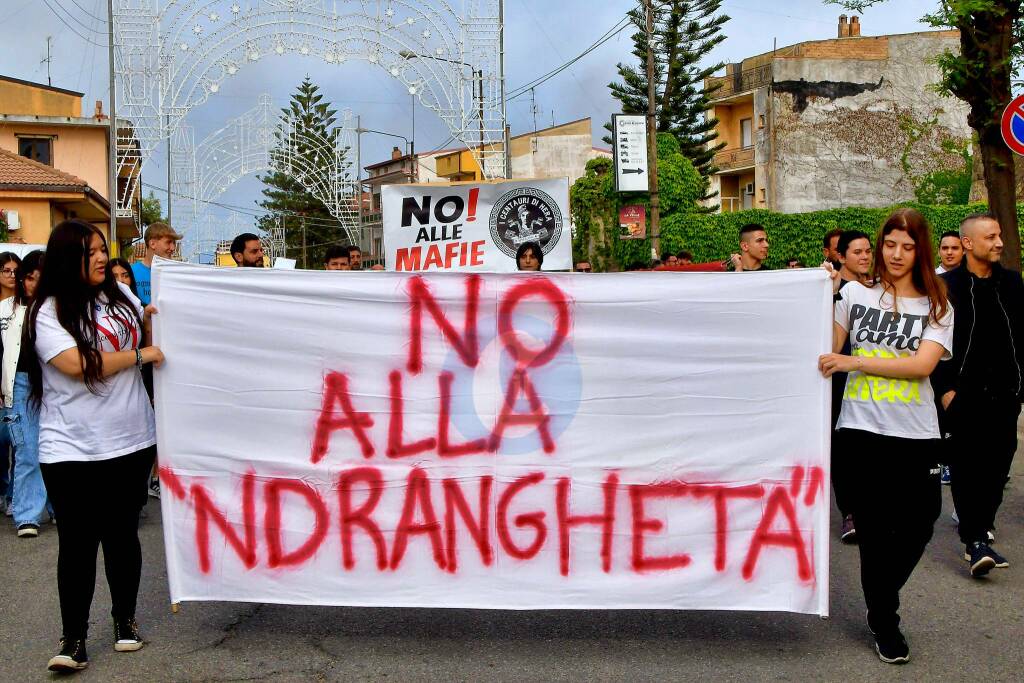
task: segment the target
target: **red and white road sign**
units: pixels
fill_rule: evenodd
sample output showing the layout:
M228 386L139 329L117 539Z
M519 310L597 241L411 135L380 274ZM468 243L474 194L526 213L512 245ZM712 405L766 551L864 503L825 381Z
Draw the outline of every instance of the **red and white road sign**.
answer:
M1020 155L1024 155L1024 94L1014 99L1007 107L1002 117L1002 135L1005 142L1010 149Z

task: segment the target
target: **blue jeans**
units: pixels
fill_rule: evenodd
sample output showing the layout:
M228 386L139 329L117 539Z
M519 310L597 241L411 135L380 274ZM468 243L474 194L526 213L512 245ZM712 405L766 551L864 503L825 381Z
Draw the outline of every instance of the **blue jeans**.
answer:
M11 484L11 471L10 448L11 444L8 426L5 422L0 421L0 496L5 504L10 502L12 492L13 488Z
M31 388L27 373L20 372L16 374L12 407L3 409L3 420L5 428L9 429L14 456L14 464L12 481L14 521L16 525L39 523L47 506L47 495L40 468L38 448L39 444L39 410L30 399Z

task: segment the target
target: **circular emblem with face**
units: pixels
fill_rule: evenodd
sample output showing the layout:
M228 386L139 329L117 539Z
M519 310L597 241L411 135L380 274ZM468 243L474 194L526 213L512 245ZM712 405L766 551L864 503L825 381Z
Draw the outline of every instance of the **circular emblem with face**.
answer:
M557 203L550 195L538 189L529 187L520 187L507 192L496 201L490 215L490 230L493 242L508 256L514 258L517 250L523 244L529 242L539 244L544 254L548 254L558 241L562 230L563 218Z

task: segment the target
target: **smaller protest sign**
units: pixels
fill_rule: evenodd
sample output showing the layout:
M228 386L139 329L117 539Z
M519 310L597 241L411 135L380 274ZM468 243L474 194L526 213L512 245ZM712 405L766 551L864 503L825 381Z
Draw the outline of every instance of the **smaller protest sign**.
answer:
M386 268L393 271L449 271L512 272L517 270L516 251L525 243L537 244L544 255L543 270L567 270L571 268L571 236L568 227L568 178L489 183L406 185L387 185L382 188L383 231Z
M646 208L641 205L631 205L621 207L619 212L620 234L620 239L644 239L646 236Z

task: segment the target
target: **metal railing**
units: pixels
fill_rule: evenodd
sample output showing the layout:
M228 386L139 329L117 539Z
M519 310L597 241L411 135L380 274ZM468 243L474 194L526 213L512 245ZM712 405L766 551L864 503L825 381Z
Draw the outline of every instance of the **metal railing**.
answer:
M754 147L747 147L747 148L724 150L716 154L714 158L714 165L718 168L719 172L733 170L754 165Z
M705 83L705 89L709 94L712 101L722 99L770 85L772 80L772 68L770 63L757 67L721 77L707 79ZM721 86L712 92L712 89L717 85Z

